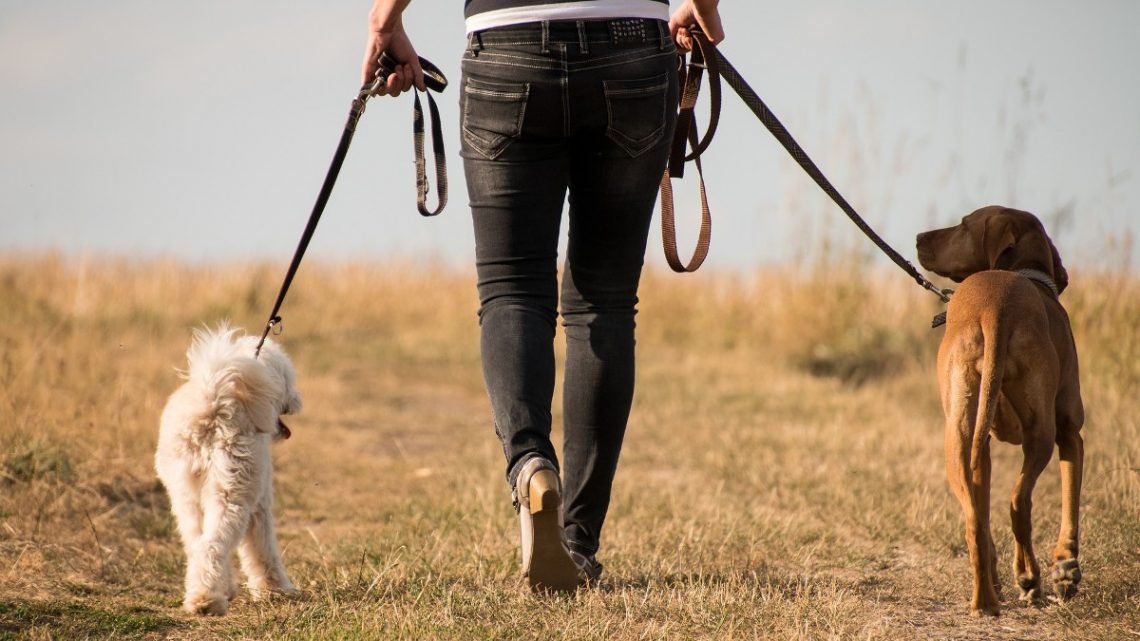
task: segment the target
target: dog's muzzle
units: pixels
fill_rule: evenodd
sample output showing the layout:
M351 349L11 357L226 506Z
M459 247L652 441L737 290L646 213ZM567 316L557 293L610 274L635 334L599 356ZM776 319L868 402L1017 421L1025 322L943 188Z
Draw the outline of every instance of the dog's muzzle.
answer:
M285 423L278 417L278 427L277 436L284 440L290 438L291 434L291 431Z

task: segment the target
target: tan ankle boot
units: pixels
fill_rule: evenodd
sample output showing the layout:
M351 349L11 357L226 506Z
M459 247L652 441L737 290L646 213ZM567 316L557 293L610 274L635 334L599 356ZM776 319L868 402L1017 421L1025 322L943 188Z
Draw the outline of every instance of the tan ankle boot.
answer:
M563 542L562 500L560 480L552 462L540 457L533 457L525 462L516 480L516 494L519 505L522 557L522 571L530 588L535 591L574 591L579 585L579 573Z

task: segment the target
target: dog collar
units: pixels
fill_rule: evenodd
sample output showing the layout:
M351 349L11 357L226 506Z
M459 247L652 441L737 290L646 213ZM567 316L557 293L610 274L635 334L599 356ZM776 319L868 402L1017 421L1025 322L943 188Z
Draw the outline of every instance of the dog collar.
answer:
M1059 290L1054 280L1046 273L1039 270L1031 269L1022 269L1015 272L1022 276L1045 285L1056 297L1059 297ZM935 315L932 320L931 327L936 328L946 323L946 312L944 311Z
M1054 280L1047 274L1039 270L1031 269L1021 269L1016 272L1029 279L1040 283L1046 286L1054 295L1059 297L1059 290Z

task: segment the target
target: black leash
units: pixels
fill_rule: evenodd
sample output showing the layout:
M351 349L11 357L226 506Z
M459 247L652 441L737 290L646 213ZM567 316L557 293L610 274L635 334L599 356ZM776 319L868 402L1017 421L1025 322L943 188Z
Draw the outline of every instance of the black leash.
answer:
M314 206L255 351L256 358L270 331L282 321L279 311L327 203L352 140L358 122L370 97L377 95L397 63L385 51L379 59L379 66L373 82L362 87L352 103L349 116ZM441 92L447 87L447 79L435 65L420 57L419 61L423 70L431 121L438 204L434 210L429 210L426 205L427 194L429 189L424 154L424 142L425 130L423 113L418 90L413 89L415 95L413 127L417 177L417 209L422 216L434 216L441 212L447 201L446 165L441 123L436 104L430 91Z
M686 74L683 55L681 59L681 80L686 89L682 91L682 116L678 121L678 130L675 140L696 140L695 125L691 112L696 96L686 97L690 92L687 85L695 84L698 90L701 70L708 71L710 86L720 89L718 79L722 78L738 95L760 121L801 167L844 212L853 223L897 265L921 286L936 295L944 302L949 302L949 295L930 281L909 262L881 238L859 215L831 183L784 126L726 58L709 42L704 34L695 29L690 31L695 43L693 59ZM691 144L693 152L684 157L683 142L680 151L684 161L697 160L706 148L719 119L719 92L714 91L708 131L699 145ZM679 176L676 145L670 167L674 176ZM708 223L702 222L703 242L707 249L708 240L705 231ZM705 218L704 190L702 181L702 218ZM664 181L668 181L671 170L667 170ZM680 130L683 126L692 128L687 131Z

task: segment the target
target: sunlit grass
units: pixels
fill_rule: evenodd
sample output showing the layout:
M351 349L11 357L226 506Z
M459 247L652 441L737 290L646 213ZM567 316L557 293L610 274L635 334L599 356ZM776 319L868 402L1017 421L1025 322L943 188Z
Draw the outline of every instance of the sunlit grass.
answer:
M740 273L646 274L638 319L638 391L600 559L607 568L602 587L571 597L535 600L517 585L516 525L480 377L473 275L424 265L305 265L286 302L283 340L298 367L307 409L291 422L295 438L276 447L278 515L286 565L305 595L301 600L254 604L241 596L225 619L197 620L179 612L183 560L164 494L151 468L158 413L177 382L191 328L225 319L259 332L280 281L279 265L194 266L157 262L29 256L0 260L0 638L365 639L668 638L875 639L1122 639L1140 632L1140 280L1128 274L1071 272L1072 286L1065 296L1081 355L1088 462L1082 516L1083 593L1070 604L1028 609L1014 604L1006 500L1020 457L1012 446L995 448L994 522L1007 600L997 622L968 618L968 573L960 513L943 480L940 413L932 366L941 331L928 328L938 302L901 275L854 262ZM1044 473L1035 496L1035 543L1045 564L1060 520L1056 464Z

